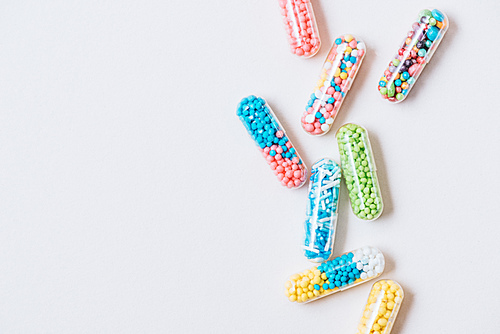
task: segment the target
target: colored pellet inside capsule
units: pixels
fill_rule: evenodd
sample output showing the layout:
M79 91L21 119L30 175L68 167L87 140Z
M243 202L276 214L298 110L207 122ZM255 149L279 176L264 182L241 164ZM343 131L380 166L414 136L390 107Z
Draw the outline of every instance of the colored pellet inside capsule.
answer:
M342 170L348 191L352 210L357 217L364 220L376 220L381 214L383 209L383 205L381 193L377 176L375 162L371 146L366 129L356 124L349 123L341 127L337 132L336 136L340 153Z
M373 284L358 327L358 334L389 334L395 321L404 297L404 293L402 288L397 282L390 280L380 280Z
M307 169L296 149L290 141L275 115L264 99L251 95L241 100L237 109L237 115L258 147L267 162L282 185L291 188L297 188L301 186L305 183L307 174Z
M431 59L436 49L441 41L447 30L449 25L447 16L443 13L436 9L432 10L424 9L419 14L416 21L412 25L400 46L397 53L394 55L379 82L378 89L383 98L395 103L403 101L407 96L425 66ZM406 86L394 84L399 79L408 81Z
M341 177L341 170L337 163L331 159L327 158L323 158L316 162L311 169L309 188L308 201L306 212L306 219L304 225L304 232L305 232L303 244L304 254L309 261L316 262L322 262L327 260L332 256L336 228L338 203Z
M283 19L289 45L292 53L300 57L308 58L314 56L320 49L321 43L312 5L310 0L279 0L280 11Z
M302 126L305 131L312 135L322 135L327 133L330 129L349 90L363 60L366 52L365 44L351 35L342 35L336 39L323 65L319 79L307 103L301 119Z
M375 278L381 275L385 266L385 260L383 254L376 248L367 246L344 254L305 271L292 275L289 280L285 283L285 293L289 300L293 302L306 303L358 285Z

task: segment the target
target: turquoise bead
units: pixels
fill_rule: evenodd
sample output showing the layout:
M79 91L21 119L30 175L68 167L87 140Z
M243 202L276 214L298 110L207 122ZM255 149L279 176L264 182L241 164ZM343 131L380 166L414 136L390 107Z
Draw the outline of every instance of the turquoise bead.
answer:
M438 36L440 31L437 27L433 26L430 26L427 32L427 36L429 40L434 41Z
M444 14L439 11L440 10L435 9L433 10L432 11L432 16L438 21L443 22L444 18Z

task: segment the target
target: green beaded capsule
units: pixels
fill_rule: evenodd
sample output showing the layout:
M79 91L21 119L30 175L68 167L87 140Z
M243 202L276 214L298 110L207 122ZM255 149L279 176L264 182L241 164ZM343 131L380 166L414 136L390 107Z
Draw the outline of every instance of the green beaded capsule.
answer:
M336 136L339 148L341 159L341 163L344 177L349 194L352 211L358 218L369 221L377 219L381 215L383 208L383 203L381 193L377 176L375 163L367 131L362 127L353 123L349 123L344 125L337 131Z

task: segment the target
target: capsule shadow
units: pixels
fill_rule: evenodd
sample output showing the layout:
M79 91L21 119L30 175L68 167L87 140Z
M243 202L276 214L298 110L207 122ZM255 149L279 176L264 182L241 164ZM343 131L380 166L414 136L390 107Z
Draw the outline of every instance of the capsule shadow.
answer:
M382 193L383 204L384 206L382 214L387 216L391 214L393 210L393 206L389 184L387 176L386 166L383 157L381 148L378 141L377 136L373 132L369 132L370 141L375 159L375 163L377 168L377 176L379 181L379 185Z

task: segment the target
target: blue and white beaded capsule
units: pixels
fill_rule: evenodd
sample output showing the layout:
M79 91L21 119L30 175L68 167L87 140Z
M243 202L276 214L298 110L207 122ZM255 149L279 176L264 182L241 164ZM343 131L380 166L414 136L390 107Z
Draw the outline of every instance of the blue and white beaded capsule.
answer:
M307 169L296 149L292 144L274 113L264 99L250 95L240 101L237 110L237 115L245 127L266 160L282 185L291 189L295 189L301 187L307 179Z
M336 228L338 203L341 175L341 170L337 163L331 159L327 158L323 158L318 161L312 166L310 178L308 202L306 212L306 219L304 225L304 231L305 233L303 243L304 254L309 261L316 262L322 262L327 260L332 256Z

